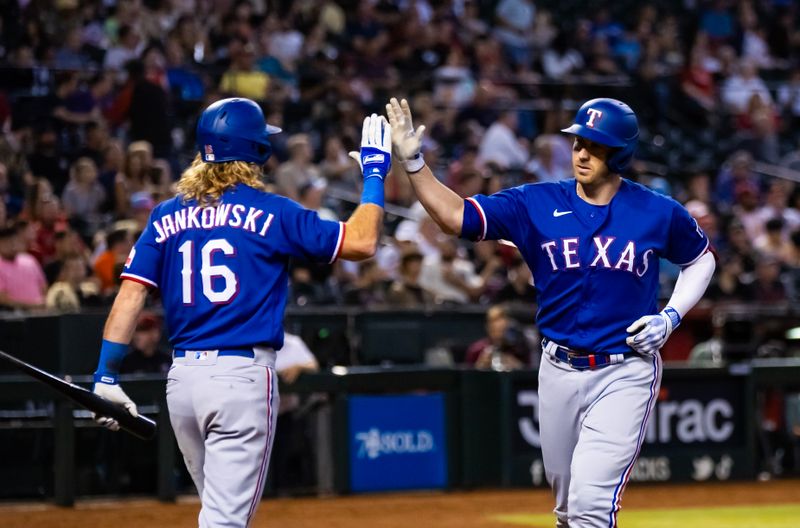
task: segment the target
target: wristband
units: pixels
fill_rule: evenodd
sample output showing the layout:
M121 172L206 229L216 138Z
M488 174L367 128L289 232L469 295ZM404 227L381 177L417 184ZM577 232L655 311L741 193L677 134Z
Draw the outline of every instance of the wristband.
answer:
M384 207L384 183L383 179L377 176L371 176L364 179L361 201L362 204L372 203L382 208Z
M425 163L424 159L420 151L414 157L402 162L407 173L415 173L419 171L424 167Z
M100 356L97 370L94 374L94 383L114 384L118 383L119 366L128 349L128 344L116 343L103 339L101 347Z
M667 306L662 312L665 316L669 318L672 326L672 330L678 327L682 319L680 315L673 307Z

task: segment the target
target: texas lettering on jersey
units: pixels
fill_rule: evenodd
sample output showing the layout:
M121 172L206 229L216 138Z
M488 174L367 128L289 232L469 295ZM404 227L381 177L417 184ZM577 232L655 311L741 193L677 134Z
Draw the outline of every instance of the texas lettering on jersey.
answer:
M222 203L214 207L206 207L192 206L163 215L152 223L157 235L155 242L160 244L165 242L169 237L177 234L187 229L203 229L207 230L224 226L241 229L261 236L265 236L275 216L272 212L266 215L263 210L255 207L238 204Z
M587 266L627 271L635 274L639 277L643 277L648 270L654 252L653 248L645 250L641 255L637 255L635 242L630 240L625 243L617 243L615 247L609 250L617 238L612 236L594 236L593 241L592 261ZM580 269L587 264L582 263L578 254L580 239L575 237L548 241L540 245L542 250L546 252L553 271L572 269ZM622 247L620 252L617 247ZM559 253L561 258L556 258Z

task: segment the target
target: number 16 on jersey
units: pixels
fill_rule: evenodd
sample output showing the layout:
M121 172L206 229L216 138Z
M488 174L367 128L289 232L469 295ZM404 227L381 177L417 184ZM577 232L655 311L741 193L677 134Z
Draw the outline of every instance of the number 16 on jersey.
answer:
M236 257L236 249L225 239L210 239L200 249L199 267L201 278L203 295L213 304L229 304L239 291L239 280L235 273L225 264L213 264L214 254L220 251L226 259ZM186 240L178 249L182 256L182 301L184 305L193 305L195 298L195 288L194 277L196 257L195 252L195 244L193 240ZM220 281L225 285L220 289L214 289L215 278L220 279L216 281L218 287Z

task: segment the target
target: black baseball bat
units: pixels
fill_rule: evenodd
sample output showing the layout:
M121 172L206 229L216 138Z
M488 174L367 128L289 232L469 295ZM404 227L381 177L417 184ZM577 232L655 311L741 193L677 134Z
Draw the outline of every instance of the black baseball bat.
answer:
M40 381L80 406L100 416L110 417L118 421L121 428L142 439L147 440L153 438L156 432L156 424L153 420L141 415L134 417L123 407L101 397L84 388L64 380L0 350L0 358L9 363L26 374Z

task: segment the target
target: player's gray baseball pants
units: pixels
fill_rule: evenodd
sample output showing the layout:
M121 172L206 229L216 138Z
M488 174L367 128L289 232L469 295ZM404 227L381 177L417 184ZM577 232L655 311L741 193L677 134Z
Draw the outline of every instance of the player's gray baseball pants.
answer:
M661 380L661 361L658 355L646 357L632 356L619 363L592 370L577 370L551 356L549 345L542 356L539 374L540 433L545 471L556 498L557 528L615 528L621 497L644 439L648 420L657 399Z
M186 351L183 358L175 357L167 382L167 400L172 425L187 467L200 495L202 504L199 519L199 528L246 528L250 523L259 504L266 476L274 436L279 400L274 351L256 347L253 358L230 355L216 351Z

